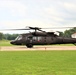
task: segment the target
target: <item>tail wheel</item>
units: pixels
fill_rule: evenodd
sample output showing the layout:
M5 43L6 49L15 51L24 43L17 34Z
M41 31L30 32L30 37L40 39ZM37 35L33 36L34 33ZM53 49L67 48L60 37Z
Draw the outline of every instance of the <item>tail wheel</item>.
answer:
M27 48L32 48L34 46L32 44L28 44L27 46L26 44Z

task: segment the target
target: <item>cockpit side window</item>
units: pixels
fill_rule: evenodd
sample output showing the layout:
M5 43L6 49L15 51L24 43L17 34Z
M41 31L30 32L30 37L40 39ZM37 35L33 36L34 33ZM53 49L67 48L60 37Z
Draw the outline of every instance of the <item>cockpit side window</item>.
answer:
M21 34L20 36L19 36L14 40L21 40L22 38Z

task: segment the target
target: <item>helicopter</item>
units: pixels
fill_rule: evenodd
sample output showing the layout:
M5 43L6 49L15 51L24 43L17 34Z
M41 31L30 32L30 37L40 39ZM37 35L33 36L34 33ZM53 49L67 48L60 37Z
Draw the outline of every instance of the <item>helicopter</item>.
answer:
M46 45L59 44L71 44L71 43L75 45L76 41L76 38L68 38L59 36L56 34L54 33L56 32L48 32L41 30L43 28L35 27L28 27L28 29L13 29L16 30L34 30L36 31L24 34L20 34L16 39L11 41L10 43L14 45L25 45L28 47L26 48L31 48L35 45ZM46 29L45 27L44 29ZM47 27L47 29L48 29L48 28Z

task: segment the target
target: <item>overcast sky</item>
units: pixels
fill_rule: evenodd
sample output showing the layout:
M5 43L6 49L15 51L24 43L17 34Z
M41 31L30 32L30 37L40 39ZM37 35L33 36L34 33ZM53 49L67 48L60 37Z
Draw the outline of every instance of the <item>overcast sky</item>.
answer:
M76 26L76 0L0 0L0 29L4 29L5 27L5 29L14 28L25 28L27 26L44 27L63 27Z

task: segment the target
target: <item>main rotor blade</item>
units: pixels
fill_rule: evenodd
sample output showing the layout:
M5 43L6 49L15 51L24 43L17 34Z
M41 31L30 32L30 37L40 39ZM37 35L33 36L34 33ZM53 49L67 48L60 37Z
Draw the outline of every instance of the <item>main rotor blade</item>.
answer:
M0 31L5 31L18 30L37 30L42 31L41 29L59 29L72 28L76 28L76 27L53 27L45 28L33 27L29 27L27 28L15 29L0 29ZM43 32L44 32L45 31L43 31Z
M41 28L44 29L59 29L70 28L76 28L76 27L50 27L48 28Z
M6 31L17 30L31 30L29 29L0 29L0 31Z

